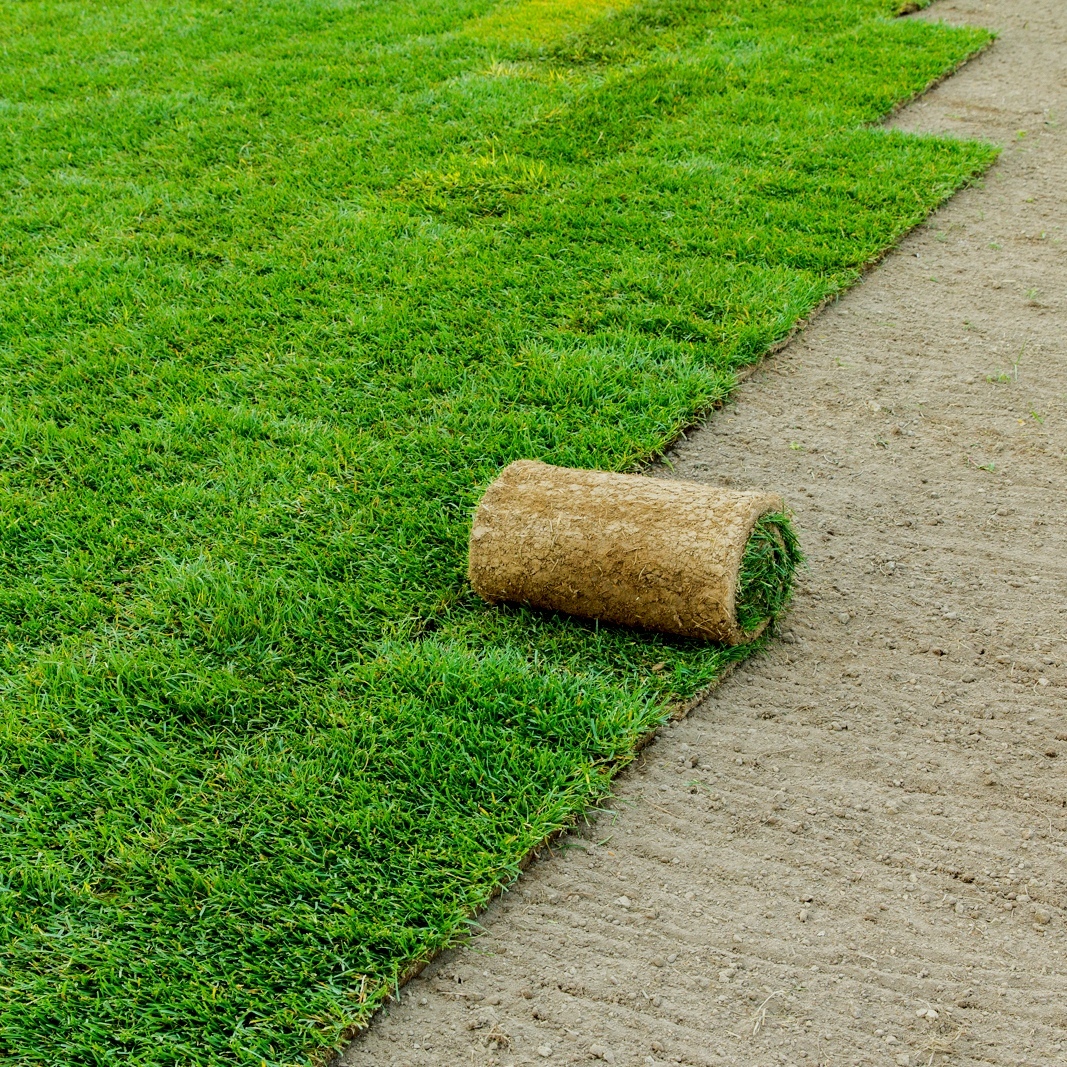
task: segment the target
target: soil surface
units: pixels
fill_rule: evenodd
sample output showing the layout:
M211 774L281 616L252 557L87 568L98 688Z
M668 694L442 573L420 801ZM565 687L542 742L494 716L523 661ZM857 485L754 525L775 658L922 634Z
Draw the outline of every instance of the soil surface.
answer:
M782 492L794 507L811 564L779 639L657 740L619 780L609 811L541 858L482 918L482 930L467 947L443 955L344 1053L343 1065L474 1067L540 1064L1067 1064L1067 254L1067 5L1061 0L1017 0L1001 5L945 0L920 16L991 26L1002 34L992 49L892 121L901 128L989 138L1005 147L983 184L961 193L744 385L733 404L675 448L667 475Z

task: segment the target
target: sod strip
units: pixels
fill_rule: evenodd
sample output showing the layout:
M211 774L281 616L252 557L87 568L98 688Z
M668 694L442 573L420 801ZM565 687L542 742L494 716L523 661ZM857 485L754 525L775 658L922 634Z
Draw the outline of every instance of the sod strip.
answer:
M626 8L455 0L371 4L142 2L74 5L32 0L0 9L0 198L0 1054L22 1064L295 1064L335 1047L371 1014L411 966L463 934L472 913L515 875L529 850L595 800L674 698L698 692L741 652L479 604L463 580L469 517L485 486L515 457L618 472L634 468L730 391L737 368L752 361L994 158L992 147L884 131L877 120L987 43L986 34L892 19L893 0L662 0Z

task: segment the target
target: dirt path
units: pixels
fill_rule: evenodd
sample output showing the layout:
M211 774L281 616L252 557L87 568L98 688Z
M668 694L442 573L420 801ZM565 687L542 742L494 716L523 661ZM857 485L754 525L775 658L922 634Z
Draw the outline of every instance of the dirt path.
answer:
M946 0L925 16L995 26L1003 35L991 51L895 120L902 127L992 138L1006 150L983 186L961 194L741 389L738 402L672 455L678 476L779 489L795 504L811 571L780 641L648 749L640 764L620 778L612 813L531 870L484 918L485 931L469 948L444 955L344 1056L347 1065L618 1064L1067 1064L1067 321L1067 4L1062 0L1017 0L999 5Z

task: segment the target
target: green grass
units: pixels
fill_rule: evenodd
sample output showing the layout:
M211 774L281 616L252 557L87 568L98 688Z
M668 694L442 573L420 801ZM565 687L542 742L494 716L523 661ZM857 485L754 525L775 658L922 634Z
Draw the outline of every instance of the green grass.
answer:
M795 570L804 558L791 518L786 513L772 512L761 517L756 523L743 552L739 573L736 609L737 620L742 630L750 632L762 625L777 618L785 609L790 599Z
M617 470L634 468L730 391L737 367L751 362L994 157L991 147L884 131L878 118L986 44L986 34L891 19L895 0L649 0L634 7L524 2L529 21L484 0L22 2L0 8L0 821L0 1057L18 1064L296 1064L326 1053L375 1009L409 967L463 934L474 911L515 876L529 849L597 799L672 698L695 693L741 653L480 604L464 585L465 545L472 506L503 464L518 457Z

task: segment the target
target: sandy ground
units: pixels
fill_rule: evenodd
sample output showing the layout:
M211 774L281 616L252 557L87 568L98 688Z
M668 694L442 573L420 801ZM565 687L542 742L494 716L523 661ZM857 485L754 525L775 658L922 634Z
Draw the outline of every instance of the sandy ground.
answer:
M677 477L782 490L795 507L811 565L780 641L733 676L683 722L667 729L619 781L611 809L536 864L483 918L483 931L468 947L442 955L345 1053L342 1064L465 1067L602 1062L617 1064L1067 1064L1067 330L1067 3L1063 0L944 0L923 16L993 26L1003 34L993 49L893 121L903 128L991 138L1006 150L982 186L963 192L742 387L737 402L679 445L671 457Z

